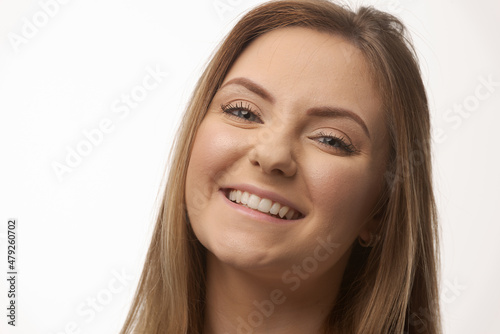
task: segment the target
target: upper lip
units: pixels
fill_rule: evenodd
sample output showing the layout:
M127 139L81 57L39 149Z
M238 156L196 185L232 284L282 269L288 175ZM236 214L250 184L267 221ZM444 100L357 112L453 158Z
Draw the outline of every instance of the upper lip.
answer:
M278 194L252 185L246 184L236 184L232 185L228 185L220 189L226 190L236 190L245 191L249 193L254 194L260 197L261 199L264 198L268 199L274 202L277 202L290 208L301 214L302 217L305 216L304 211L300 210L293 202L282 196ZM230 193L227 191L226 196Z

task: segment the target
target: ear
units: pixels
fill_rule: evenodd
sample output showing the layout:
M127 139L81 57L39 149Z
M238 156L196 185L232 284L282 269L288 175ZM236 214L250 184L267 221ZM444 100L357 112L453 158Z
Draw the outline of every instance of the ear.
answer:
M371 243L374 236L376 236L377 241L380 237L382 232L382 223L387 210L388 203L389 199L388 191L385 185L381 192L380 196L371 213L367 218L367 221L363 225L360 231L358 237L358 241L366 243Z
M380 210L362 226L358 237L366 244L370 244L372 242L373 236L378 235L380 235L380 228L382 220L382 210Z

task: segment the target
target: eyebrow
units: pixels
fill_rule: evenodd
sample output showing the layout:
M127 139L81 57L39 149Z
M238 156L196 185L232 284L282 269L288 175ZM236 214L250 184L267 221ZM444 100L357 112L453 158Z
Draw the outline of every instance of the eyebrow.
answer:
M258 84L254 82L249 79L241 77L240 77L235 78L230 80L220 87L220 89L228 85L235 84L240 85L244 87L250 91L258 95L264 99L270 102L274 103L275 99L268 91Z
M307 110L306 114L310 116L325 117L336 118L341 117L348 118L354 121L360 125L367 136L371 139L369 131L365 123L360 116L353 112L349 110L342 108L325 106L327 107L314 107ZM233 84L242 86L266 100L272 103L275 103L275 98L264 88L260 85L247 78L242 77L238 77L228 81L220 87L220 89Z
M333 107L315 107L307 110L306 114L311 116L324 117L330 117L334 118L338 117L342 117L351 119L360 125L367 136L371 139L369 131L365 123L360 116L353 112L349 110L343 108Z

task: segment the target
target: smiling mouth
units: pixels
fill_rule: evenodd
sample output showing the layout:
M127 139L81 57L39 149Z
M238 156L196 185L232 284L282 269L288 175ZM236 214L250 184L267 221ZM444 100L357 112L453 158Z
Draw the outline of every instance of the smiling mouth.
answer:
M285 220L295 220L303 218L303 214L296 210L280 203L266 198L262 198L254 194L248 192L235 189L223 189L225 196L231 201L238 204L274 217Z

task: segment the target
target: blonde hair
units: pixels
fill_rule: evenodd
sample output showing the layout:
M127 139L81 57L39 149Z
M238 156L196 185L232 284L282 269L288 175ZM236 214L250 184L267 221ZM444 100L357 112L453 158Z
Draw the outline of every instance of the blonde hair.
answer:
M325 0L294 0L288 1L272 1L254 8L241 19L227 36L212 58L197 84L178 131L171 156L171 166L151 242L134 300L121 333L140 333L199 334L203 332L205 296L205 250L186 221L185 184L187 168L195 135L212 99L233 63L251 41L272 30L292 26L304 27L341 36L361 50L369 65L382 98L390 140L390 158L387 166L385 189L377 210L381 220L379 232L382 238L374 248L365 248L354 245L335 306L325 325L326 333L441 333L438 298L438 259L436 211L432 188L430 144L430 122L426 95L414 50L402 23L392 15L370 8L362 7L355 12Z

